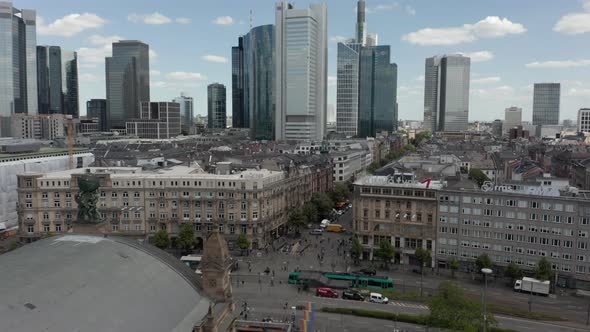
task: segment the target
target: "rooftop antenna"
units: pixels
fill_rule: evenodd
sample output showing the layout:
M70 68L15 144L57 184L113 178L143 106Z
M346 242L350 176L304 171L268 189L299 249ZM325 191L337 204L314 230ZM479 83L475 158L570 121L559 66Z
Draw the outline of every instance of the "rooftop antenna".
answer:
M250 9L249 25L250 30L252 29L253 25L253 16L252 9Z

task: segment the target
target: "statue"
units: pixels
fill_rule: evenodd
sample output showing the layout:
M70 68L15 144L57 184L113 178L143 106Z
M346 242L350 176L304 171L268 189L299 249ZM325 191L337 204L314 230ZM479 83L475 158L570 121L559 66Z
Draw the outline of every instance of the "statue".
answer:
M98 189L100 186L99 180L97 178L90 176L83 176L78 179L79 192L76 196L76 201L78 205L78 210L77 223L99 223L101 220L101 216L96 207L99 196Z

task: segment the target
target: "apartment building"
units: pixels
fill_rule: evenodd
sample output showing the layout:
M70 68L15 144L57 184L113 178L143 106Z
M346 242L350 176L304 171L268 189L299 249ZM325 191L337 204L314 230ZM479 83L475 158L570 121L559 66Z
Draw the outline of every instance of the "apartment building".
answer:
M362 260L376 260L375 253L378 249L380 241L389 241L395 249L395 264L418 264L415 255L416 248L420 247L434 252L436 248L437 191L444 187L444 183L436 181L418 181L412 173L403 173L390 176L369 176L361 178L354 183L353 220L353 232L360 240L364 249Z

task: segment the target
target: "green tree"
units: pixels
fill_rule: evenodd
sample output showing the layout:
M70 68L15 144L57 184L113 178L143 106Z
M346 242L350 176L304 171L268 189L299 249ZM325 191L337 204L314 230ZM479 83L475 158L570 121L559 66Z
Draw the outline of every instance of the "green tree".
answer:
M476 264L477 272L480 273L483 268L491 268L493 267L493 263L491 259L488 255L484 253L478 256L475 263Z
M374 174L376 170L380 168L380 164L377 162L372 162L367 168L367 172L371 174Z
M185 252L191 249L195 242L195 235L194 230L191 224L187 223L183 223L180 227L177 240L176 241L176 245L179 249L183 249Z
M316 206L317 210L317 212L320 218L324 218L329 217L330 214L334 206L334 203L330 197L325 193L313 193L311 202Z
M435 295L429 305L431 313L429 319L431 324L445 328L452 331L459 331L476 332L482 330L484 322L481 307L479 301L475 301L466 297L461 287L454 283L449 281L444 281L439 286L437 295ZM497 324L492 313L487 311L487 322L488 330Z
M389 240L381 240L379 244L379 247L375 254L379 259L381 259L385 268L388 268L389 263L394 256L394 249Z
M510 263L507 267L505 271L505 276L511 279L511 283L512 283L517 279L522 278L523 274L522 270L514 263Z
M425 266L426 265L430 265L432 259L431 252L427 250L420 247L415 250L415 254L416 258L420 263L421 273L422 273Z
M334 188L334 189L331 193L331 198L334 202L338 202L345 201L349 198L350 194L350 192L348 188L345 184L341 183L337 183Z
M469 172L468 174L469 178L470 178L477 182L479 186L482 186L486 181L490 181L490 180L481 170L472 168Z
M552 275L551 264L549 260L545 257L542 257L538 262L536 267L535 270L536 278L540 280L550 280L550 279Z
M307 218L308 222L309 222L313 223L318 222L318 210L315 204L311 202L306 202L302 208L301 211L303 215Z
M16 240L14 240L10 242L9 249L7 250L11 251L14 250L18 248L18 244Z
M167 230L159 230L159 231L155 233L153 241L155 246L161 249L165 249L169 247L170 245L170 240L166 231Z
M350 253L355 265L359 265L361 256L363 251L363 249L362 245L360 241L357 237L354 237L353 240Z
M288 222L289 226L294 227L297 233L299 233L301 227L304 227L308 222L307 217L303 214L301 209L297 208L297 209L292 210L290 214L289 213Z
M251 244L247 237L244 233L241 233L238 238L237 241L237 245L242 251L247 250L249 249Z
M455 278L455 273L459 268L459 264L455 257L452 257L450 261L450 267L452 275L452 278Z
M412 152L416 150L416 147L415 146L411 144L408 144L404 146L403 149L406 152Z

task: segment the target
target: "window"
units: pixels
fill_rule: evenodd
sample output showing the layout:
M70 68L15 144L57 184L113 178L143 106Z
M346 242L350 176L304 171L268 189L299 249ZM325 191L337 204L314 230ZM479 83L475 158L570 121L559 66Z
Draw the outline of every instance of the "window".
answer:
M60 232L62 231L61 224L56 224L55 226L55 230L56 232Z
M34 233L34 226L32 225L28 225L27 228L27 232L30 233Z

